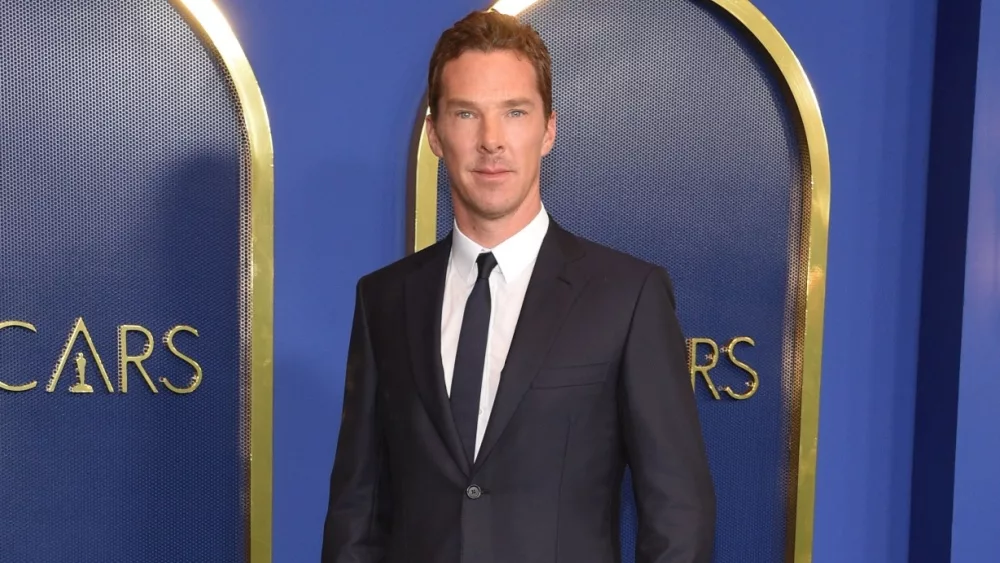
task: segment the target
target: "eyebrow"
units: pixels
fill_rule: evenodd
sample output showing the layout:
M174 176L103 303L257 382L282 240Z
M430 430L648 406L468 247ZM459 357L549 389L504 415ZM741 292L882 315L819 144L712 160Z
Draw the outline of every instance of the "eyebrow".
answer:
M513 107L533 107L534 104L530 98L515 98L503 101L501 105L508 108ZM449 99L445 101L445 107L450 108L462 107L475 108L479 105L469 100L460 99Z

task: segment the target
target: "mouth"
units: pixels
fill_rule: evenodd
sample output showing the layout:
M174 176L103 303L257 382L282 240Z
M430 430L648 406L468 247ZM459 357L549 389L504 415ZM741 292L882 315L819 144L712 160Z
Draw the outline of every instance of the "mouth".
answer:
M511 173L511 170L500 168L477 168L473 169L473 173L477 176L488 179L501 178Z

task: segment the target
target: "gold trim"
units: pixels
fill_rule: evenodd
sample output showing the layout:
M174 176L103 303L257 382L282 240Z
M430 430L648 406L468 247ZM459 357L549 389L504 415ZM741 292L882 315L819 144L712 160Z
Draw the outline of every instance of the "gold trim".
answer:
M815 493L825 292L831 183L829 152L825 129L817 99L805 72L789 45L769 20L747 0L710 0L725 10L757 40L779 70L798 111L804 133L808 160L808 170L811 174L809 201L808 264L806 286L797 471L793 529L789 530L793 563L811 563L814 529ZM436 241L437 174L439 163L437 158L429 149L426 126L422 123L417 153L416 176L413 188L414 216L413 253ZM515 15L533 3L500 1L491 9ZM518 7L512 12L504 8L515 3Z
M273 149L268 118L263 98L251 66L224 15L212 0L173 0L173 4L196 25L202 36L217 54L232 81L238 100L249 147L250 172L250 241L251 248L250 323L251 364L250 484L249 563L270 563L272 558L272 528L273 392L273 299L274 245L273 214L274 204Z
M726 10L756 38L778 68L796 106L805 137L811 181L805 316L803 346L797 478L794 528L789 532L793 539L792 558L793 563L810 563L812 559L815 509L815 487L817 459L822 349L831 183L831 176L828 144L818 101L805 72L789 45L770 21L747 0L711 0Z
M439 160L431 150L426 129L426 120L421 127L421 133L417 149L416 184L414 203L415 208L413 230L414 251L427 247L436 242L437 214L437 193Z

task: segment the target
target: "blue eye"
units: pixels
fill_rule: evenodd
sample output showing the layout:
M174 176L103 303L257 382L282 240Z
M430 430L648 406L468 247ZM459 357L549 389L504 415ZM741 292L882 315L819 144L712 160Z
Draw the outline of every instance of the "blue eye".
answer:
M472 113L468 111L458 111L456 115L460 118L465 119L463 118L471 117Z
M523 116L524 115L524 111L520 110L513 110L510 112L512 116L517 117Z

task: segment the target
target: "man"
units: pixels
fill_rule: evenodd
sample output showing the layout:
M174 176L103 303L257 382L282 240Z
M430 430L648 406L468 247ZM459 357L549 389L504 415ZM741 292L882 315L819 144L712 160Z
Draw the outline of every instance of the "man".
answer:
M323 563L606 563L620 560L619 496L625 464L631 467L638 514L637 561L665 563L710 562L713 545L715 500L687 366L684 339L675 314L672 285L665 270L574 236L557 225L542 206L539 183L540 160L553 147L557 122L552 106L549 52L535 32L508 15L475 12L458 22L439 39L430 64L428 135L433 152L448 166L456 224L447 239L360 279L347 366L342 423L332 476L322 555Z

